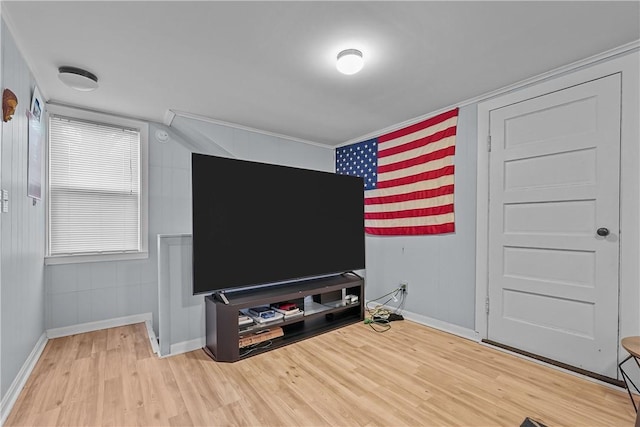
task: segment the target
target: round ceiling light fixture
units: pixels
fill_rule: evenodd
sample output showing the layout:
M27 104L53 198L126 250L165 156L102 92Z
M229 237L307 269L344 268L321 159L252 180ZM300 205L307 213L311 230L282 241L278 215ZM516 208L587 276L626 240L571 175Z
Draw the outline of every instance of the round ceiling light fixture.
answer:
M72 88L81 91L91 91L98 88L98 78L92 73L76 67L68 66L63 66L58 68L59 78L63 83Z
M349 75L354 74L358 72L362 69L364 64L363 55L361 51L356 49L347 49L340 52L337 56L337 62L336 66L339 71L344 74Z

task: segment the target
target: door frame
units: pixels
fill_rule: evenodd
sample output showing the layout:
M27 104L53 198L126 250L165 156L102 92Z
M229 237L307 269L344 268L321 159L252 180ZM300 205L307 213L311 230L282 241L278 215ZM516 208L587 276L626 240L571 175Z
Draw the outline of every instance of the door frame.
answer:
M618 327L618 337L640 335L640 261L640 192L640 134L638 118L640 114L639 97L640 88L639 73L640 54L637 47L609 58L599 58L593 62L581 64L575 68L554 74L550 77L488 100L478 104L478 138L476 206L476 301L475 326L476 336L480 339L488 339L488 320L485 307L489 289L488 285L489 163L488 143L490 111L505 106L613 74L621 73L622 88L621 99L621 120L620 209L620 245ZM626 356L619 344L618 362Z

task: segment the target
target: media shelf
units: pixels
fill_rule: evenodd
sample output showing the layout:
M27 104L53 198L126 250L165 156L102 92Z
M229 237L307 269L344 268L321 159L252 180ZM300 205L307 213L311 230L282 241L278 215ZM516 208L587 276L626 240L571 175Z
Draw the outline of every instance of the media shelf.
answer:
M364 280L351 273L327 278L315 279L256 289L226 293L229 304L223 303L212 295L205 297L206 315L206 345L205 350L214 360L222 362L232 362L286 345L363 320L364 316ZM304 314L293 318L262 324L254 324L244 328L238 326L238 312L252 307L268 305L287 301L295 302L299 308L304 307ZM239 341L241 336L259 335L263 331L282 327L283 335L248 347L240 348ZM343 293L347 295L358 295L358 302L350 304L343 302L342 297Z

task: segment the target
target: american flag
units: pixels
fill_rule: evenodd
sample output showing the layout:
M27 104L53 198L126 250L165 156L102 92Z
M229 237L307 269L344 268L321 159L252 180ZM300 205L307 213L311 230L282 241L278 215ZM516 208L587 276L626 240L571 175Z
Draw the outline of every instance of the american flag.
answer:
M340 174L355 175L363 178L365 186L365 233L379 235L413 235L438 234L454 232L454 157L458 112L457 108L421 122L376 138L336 149L336 172Z

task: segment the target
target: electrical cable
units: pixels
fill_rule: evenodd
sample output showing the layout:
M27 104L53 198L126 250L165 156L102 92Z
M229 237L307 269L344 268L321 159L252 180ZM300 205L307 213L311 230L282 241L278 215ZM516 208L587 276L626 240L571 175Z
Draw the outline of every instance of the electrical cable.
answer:
M369 325L375 332L386 332L392 327L388 319L391 313L391 311L387 308L389 303L393 300L398 301L397 296L400 292L401 296L398 307L393 312L397 314L404 309L404 305L406 300L405 292L401 288L397 288L392 291L377 298L368 301L365 307L370 318L365 319L365 323ZM369 307L370 304L383 299L384 297L389 297L386 301L374 307ZM379 325L377 327L373 325Z
M391 325L389 321L387 320L378 320L368 323L371 328L376 332L381 333L385 332L391 329ZM373 325L381 325L382 329L379 328Z
M253 344L249 346L245 347L248 350L243 353L240 354L239 357L243 357L246 356L252 352L256 350L260 350L268 348L273 344L272 340L269 340L264 342Z
M406 301L406 292L402 292L401 295L401 300L398 306L394 312L397 314L402 315L403 312L405 307Z
M380 304L375 308L383 306L386 307L389 302L393 300L398 301L397 294L400 293L402 294L400 303L398 307L395 311L396 313L400 307L403 306L405 299L404 293L403 293L401 288L398 288L390 292L377 298L368 301L366 307L369 312L374 310L368 305L389 296L391 297L383 303Z

